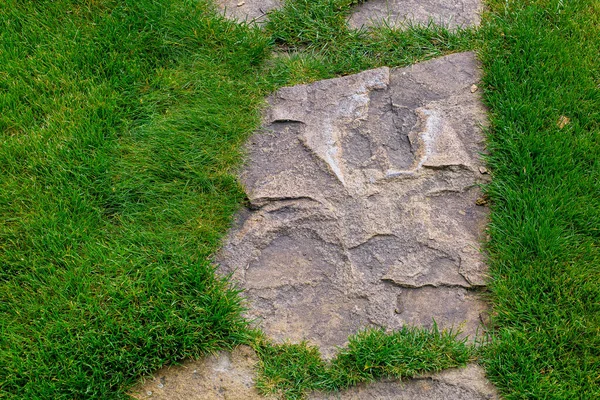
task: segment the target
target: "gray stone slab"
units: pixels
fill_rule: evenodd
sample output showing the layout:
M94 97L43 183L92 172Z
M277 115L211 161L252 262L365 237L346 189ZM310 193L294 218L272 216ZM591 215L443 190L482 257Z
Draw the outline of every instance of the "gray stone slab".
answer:
M415 23L426 24L430 21L450 27L479 25L480 21L480 13L483 7L480 0L369 0L357 6L349 19L350 27L358 28L385 23L391 26L399 26L408 21Z
M344 400L489 400L498 399L497 391L486 379L483 369L475 364L470 364L466 368L446 370L438 374L426 376L406 381L384 381L356 387L341 393L329 394L313 393L309 396L309 400L331 400L335 399Z
M320 347L325 356L331 356L337 347L345 344L347 337L365 326L384 326L395 330L406 324L430 327L434 318L442 328L460 327L471 337L480 329L480 316L487 308L476 292L486 282L486 266L479 245L487 219L487 208L476 205L480 193L477 185L487 181L478 155L484 150L480 125L485 123L485 111L473 86L480 79L474 53L459 53L400 69L380 68L345 77L282 89L270 97L262 131L252 137L248 145L248 160L241 177L253 208L240 214L218 257L222 273L232 273L249 302L248 317L255 319L274 340L308 340Z
M265 21L266 14L273 9L278 8L282 5L283 1L281 0L217 0L217 5L222 12L229 18L241 21L253 21L261 23Z

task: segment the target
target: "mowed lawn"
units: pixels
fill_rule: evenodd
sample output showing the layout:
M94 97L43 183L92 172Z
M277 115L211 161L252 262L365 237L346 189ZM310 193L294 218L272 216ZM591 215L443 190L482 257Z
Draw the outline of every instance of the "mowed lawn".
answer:
M0 399L122 399L136 380L161 366L241 343L256 343L264 370L260 382L266 392L295 388L290 397L312 388L334 390L395 372L396 349L411 353L406 338L419 337L421 343L442 343L426 359L410 361L421 370L451 366L455 361L440 364L440 354L451 354L463 364L472 356L469 349L411 331L384 337L375 332L358 337L354 348L340 355L338 363L327 367L311 349L269 347L247 328L238 293L215 275L210 261L235 212L246 198L234 175L242 159L240 146L259 124L264 97L279 86L342 75L382 65L397 66L457 51L477 50L486 75L481 89L490 112L488 164L494 180L486 189L492 210L488 247L491 270L489 297L493 306L491 339L478 357L506 399L600 399L600 3L595 0L488 1L480 30L451 32L437 26L411 27L402 33L383 26L372 34L347 30L344 17L355 0L290 0L263 30L220 18L210 0L67 0L45 1L0 0ZM387 369L363 370L357 360L372 360L372 347L390 340L397 342L375 361Z
M494 339L483 357L489 375L508 399L600 399L600 2L593 0L556 1L548 0L510 2L491 0L488 4L493 14L489 16L482 32L481 57L485 71L485 97L490 110L491 125L488 147L493 180L487 190L492 202L492 214L489 229L492 278L490 284L495 326Z
M209 259L244 195L231 169L239 160L239 145L258 122L258 106L264 95L258 88L257 68L267 53L268 41L258 33L208 14L206 3L193 1L1 1L0 15L0 396L18 399L124 398L124 388L162 364L236 344L245 334L238 295L214 276Z

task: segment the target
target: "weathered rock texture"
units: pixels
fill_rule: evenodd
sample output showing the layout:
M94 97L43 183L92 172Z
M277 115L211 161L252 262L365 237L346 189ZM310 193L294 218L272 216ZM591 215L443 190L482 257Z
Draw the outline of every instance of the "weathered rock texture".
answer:
M392 26L397 26L407 21L424 24L431 20L436 23L440 23L450 27L479 25L482 5L480 0L370 0L357 6L349 21L350 27L357 28L385 22Z
M248 21L265 22L266 13L271 10L281 6L283 2L282 0L218 0L217 5L225 14L228 18L235 19L239 21Z
M248 300L250 318L256 319L267 334L276 340L307 340L319 346L326 356L332 355L336 346L344 345L348 336L367 326L384 326L395 330L406 324L429 327L435 321L442 327L461 327L466 334L475 335L486 307L476 292L486 283L486 268L479 246L488 210L475 204L480 194L477 184L486 181L478 155L484 150L479 125L485 122L485 113L472 87L480 78L473 53L460 53L400 69L379 68L350 76L282 89L272 96L262 132L253 136L248 147L248 163L241 177L253 208L240 215L218 258L221 273L232 273Z
M156 372L154 378L143 383L133 390L132 396L137 399L170 400L266 400L265 396L260 396L254 387L255 366L258 360L257 356L252 349L246 346L241 346L231 352L222 352L198 361L186 361L182 366L168 367Z

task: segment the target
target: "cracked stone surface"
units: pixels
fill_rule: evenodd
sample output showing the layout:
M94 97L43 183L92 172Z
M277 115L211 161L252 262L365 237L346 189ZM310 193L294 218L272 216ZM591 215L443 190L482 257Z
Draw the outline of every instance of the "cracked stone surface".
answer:
M486 280L486 266L479 248L487 218L487 208L475 205L480 193L478 186L489 178L480 172L480 154L484 149L480 125L485 123L485 112L472 86L480 80L474 53L460 53L399 69L380 68L345 77L281 89L270 98L263 129L252 137L248 146L248 162L241 176L252 207L241 213L218 258L222 273L232 273L249 303L248 317L254 319L275 340L309 341L319 346L325 356L332 356L336 346L344 345L348 336L369 325L397 329L406 324L430 327L434 319L442 328L459 327L472 338L480 328L486 306L478 294Z
M398 26L406 21L410 21L423 24L427 24L430 19L434 22L443 24L450 27L480 25L481 0L370 0L356 7L350 18L349 23L351 27L358 28L386 22L392 26Z
M217 5L219 9L223 11L228 18L240 21L249 21L264 22L266 14L270 10L281 7L283 1L281 0L217 0Z

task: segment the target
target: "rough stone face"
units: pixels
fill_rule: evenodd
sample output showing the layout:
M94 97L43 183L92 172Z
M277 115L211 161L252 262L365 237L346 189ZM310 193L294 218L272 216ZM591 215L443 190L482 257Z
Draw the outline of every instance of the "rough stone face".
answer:
M281 0L217 0L217 5L225 14L228 18L235 19L239 21L249 21L264 22L266 13L271 10L280 7L283 1Z
M339 394L326 395L321 393L314 393L309 396L309 400L327 400L331 399L348 400L486 400L499 399L496 390L485 378L483 369L477 365L472 364L464 368L447 370L438 374L420 377L409 381L400 382L394 381L383 381L357 387Z
M282 89L270 98L263 129L252 137L248 146L248 162L241 176L252 208L240 214L218 258L222 273L232 273L248 300L248 317L256 319L267 334L276 340L308 340L318 345L326 356L332 356L336 346L344 345L348 336L367 326L382 326L397 330L405 324L430 326L434 318L440 327L460 327L471 337L480 329L480 314L487 308L476 292L486 282L486 267L479 246L487 216L487 208L475 205L480 193L477 186L489 176L480 172L483 140L479 126L485 122L485 112L473 87L480 77L473 53L460 53L400 69L380 68L345 77Z
M259 395L254 387L255 365L259 360L253 350L246 346L241 346L231 352L222 352L198 361L186 361L182 366L168 367L156 372L154 378L143 383L134 389L132 396L137 399L168 400L261 400L269 398Z
M482 7L480 0L370 0L357 6L349 21L350 26L354 28L387 22L390 26L397 26L407 21L425 24L431 19L436 23L440 23L450 27L478 25L480 21L479 13Z

